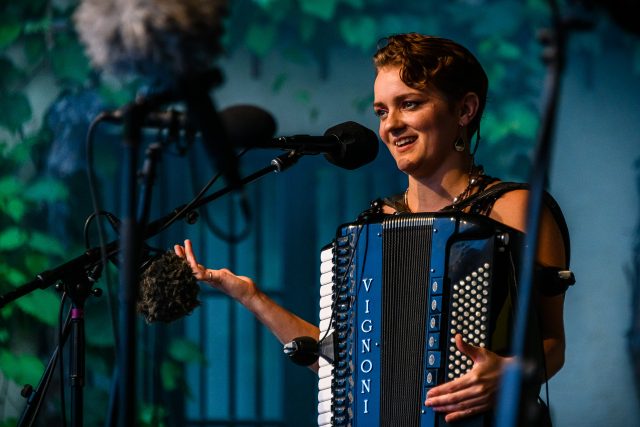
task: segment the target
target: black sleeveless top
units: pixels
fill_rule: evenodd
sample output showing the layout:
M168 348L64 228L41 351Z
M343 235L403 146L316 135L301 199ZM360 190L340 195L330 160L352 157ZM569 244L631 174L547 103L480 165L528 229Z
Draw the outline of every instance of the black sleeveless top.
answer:
M557 202L546 190L543 195L543 202L551 213L561 233L563 239L567 269L563 269L555 267L545 267L536 263L535 274L535 281L538 290L542 295L551 296L563 294L569 287L575 283L575 277L568 269L570 261L570 241L568 227L563 214ZM473 214L489 216L496 201L508 192L523 189L529 189L529 185L524 183L508 182L499 182L493 186L489 186L499 179L484 175L478 185L478 189L474 194L463 200L445 207L440 211L466 211ZM383 206L388 206L395 210L397 214L411 214L404 201L404 192L390 197L378 199L371 202L370 208L360 214L359 219L366 219L367 216L383 214Z

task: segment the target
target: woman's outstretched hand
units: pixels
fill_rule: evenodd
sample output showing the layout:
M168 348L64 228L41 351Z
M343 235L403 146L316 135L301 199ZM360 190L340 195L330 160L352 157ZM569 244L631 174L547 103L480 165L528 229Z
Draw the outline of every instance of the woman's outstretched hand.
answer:
M187 261L191 268L196 279L205 282L214 288L220 290L234 299L245 305L257 294L257 287L251 278L244 276L237 276L227 269L222 269L216 270L207 268L203 265L198 263L192 248L190 240L185 240L184 246L178 245L174 245L174 250L177 255Z
M448 414L444 417L447 423L484 412L494 407L500 379L504 366L512 359L499 356L484 348L474 346L466 343L462 340L462 336L458 334L455 338L458 350L470 357L474 363L472 369L464 375L454 380L433 388L428 392L425 404L437 412L444 412Z

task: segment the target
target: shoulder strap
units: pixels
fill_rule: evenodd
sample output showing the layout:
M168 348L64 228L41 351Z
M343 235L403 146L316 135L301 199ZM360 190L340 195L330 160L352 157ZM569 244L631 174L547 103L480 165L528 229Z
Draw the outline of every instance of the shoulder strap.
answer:
M475 206L489 206L489 212L494 202L508 192L523 189L529 190L530 186L526 183L506 182L501 182L464 200L454 207L460 210L470 207L473 212ZM546 207L548 208L556 222L562 235L566 254L567 266L570 262L570 239L568 227L566 221L557 201L546 191L543 194L543 201Z

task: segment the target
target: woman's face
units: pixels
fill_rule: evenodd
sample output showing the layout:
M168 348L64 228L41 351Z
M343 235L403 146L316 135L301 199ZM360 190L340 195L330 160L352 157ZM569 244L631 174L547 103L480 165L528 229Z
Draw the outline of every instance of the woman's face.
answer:
M399 66L379 68L374 85L374 110L379 119L379 135L394 158L399 169L417 179L434 173L440 168L448 168L454 166L454 162L460 159L459 153L454 150L454 143L459 134L459 118L456 109L452 109L443 95L431 89L421 90L409 87L400 79Z

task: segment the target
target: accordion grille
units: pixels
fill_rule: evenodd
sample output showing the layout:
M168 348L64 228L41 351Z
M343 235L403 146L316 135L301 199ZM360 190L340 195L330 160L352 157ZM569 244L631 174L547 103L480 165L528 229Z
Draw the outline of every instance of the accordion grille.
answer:
M388 223L384 230L383 259L383 272L384 282L383 293L382 340L384 344L381 354L382 373L381 380L381 426L419 425L420 407L416 407L416 396L422 395L423 376L422 355L425 350L425 340L424 327L427 315L429 263L431 246L423 243L430 241L433 227L423 223L425 220L404 224L410 219ZM421 226L415 228L410 225Z

